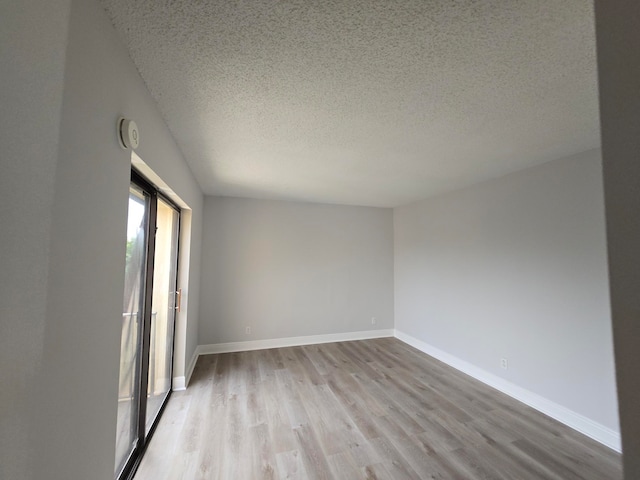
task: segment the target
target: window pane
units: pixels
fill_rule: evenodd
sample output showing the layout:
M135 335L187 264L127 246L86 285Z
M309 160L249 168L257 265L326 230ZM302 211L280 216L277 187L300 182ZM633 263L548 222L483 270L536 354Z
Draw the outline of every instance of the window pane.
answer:
M116 476L122 469L137 443L138 401L139 349L144 292L144 282L146 247L145 230L148 213L149 197L139 189L132 185L130 189L128 212L128 224L127 228L125 282L122 323L118 403L115 469Z
M174 319L175 314L178 226L179 213L170 205L158 197L157 208L157 226L155 242L151 329L149 367L147 395L146 432L147 434L165 399L171 387Z

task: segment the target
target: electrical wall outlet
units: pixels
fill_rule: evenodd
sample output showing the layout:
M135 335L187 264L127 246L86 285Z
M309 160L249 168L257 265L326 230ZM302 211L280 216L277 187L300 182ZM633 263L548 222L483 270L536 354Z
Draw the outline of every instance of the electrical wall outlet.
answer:
M500 362L501 368L505 370L509 369L508 368L508 360L506 358L502 358Z
M371 319L371 323L372 325L376 325L377 321L376 317L372 317Z
M245 333L246 335L250 335L251 333L251 328L250 326L246 326L245 329Z

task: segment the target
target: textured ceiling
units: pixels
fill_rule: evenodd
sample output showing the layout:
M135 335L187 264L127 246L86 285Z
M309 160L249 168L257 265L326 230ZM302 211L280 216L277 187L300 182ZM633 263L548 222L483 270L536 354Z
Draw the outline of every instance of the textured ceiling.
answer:
M121 35L204 192L210 194L379 206L395 206L599 146L599 125L592 2L588 0L465 0L453 1L265 0L213 1L101 0Z

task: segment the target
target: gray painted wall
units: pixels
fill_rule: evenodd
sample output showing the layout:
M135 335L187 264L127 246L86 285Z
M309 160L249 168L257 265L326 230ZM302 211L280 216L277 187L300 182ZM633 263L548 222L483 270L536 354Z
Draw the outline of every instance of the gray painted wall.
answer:
M201 312L199 339L201 344L207 344L393 328L393 246L392 211L387 209L213 197L206 197L204 212ZM245 335L245 326L252 326L252 335ZM371 325L371 317L377 317L377 325Z
M459 191L395 209L395 322L396 329L587 417L611 429L618 430L611 328L609 306L600 151L590 151L490 181ZM502 357L508 358L509 370L499 368Z
M32 478L34 457L30 436L36 432L30 430L34 409L39 406L35 397L42 359L47 291L48 259L55 172L57 160L60 118L63 94L64 64L70 1L25 0L18 2L0 2L0 143L2 151L0 155L0 422L0 479Z
M603 153L603 164L606 206L611 300L616 356L618 392L624 460L625 479L640 479L640 253L640 54L640 3L636 0L596 0L595 5Z
M202 195L135 68L101 7L93 0L62 2L3 2L0 12L3 71L1 76L3 150L1 184L1 298L0 371L2 378L0 478L24 479L113 479L120 335L130 155L117 144L115 126L120 113L135 119L141 130L141 146L138 153L193 210L195 240L190 248L192 269L188 294L189 328L185 333L184 355L191 356L196 347Z

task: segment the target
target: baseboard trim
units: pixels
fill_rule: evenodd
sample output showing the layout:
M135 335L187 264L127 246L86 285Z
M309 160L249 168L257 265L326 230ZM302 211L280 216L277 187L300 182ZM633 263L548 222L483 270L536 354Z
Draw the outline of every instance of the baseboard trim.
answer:
M297 346L328 343L369 339L389 337L394 337L394 329L386 329L384 330L376 330L330 334L306 336L290 337L271 339L203 345L198 346L198 351L199 355L226 353L246 351Z
M431 345L396 329L394 336L405 343L482 382L496 389L560 422L618 452L621 452L621 438L619 433L565 407L516 385L439 349Z
M186 390L186 377L184 376L177 376L172 378L172 391L181 391Z
M186 373L186 377L185 388L189 385L197 360L199 356L199 346L197 346L193 354L188 366Z
M188 366L184 376L173 377L173 382L172 391L181 391L186 390L191 378L196 363L199 355L199 347L196 347Z

